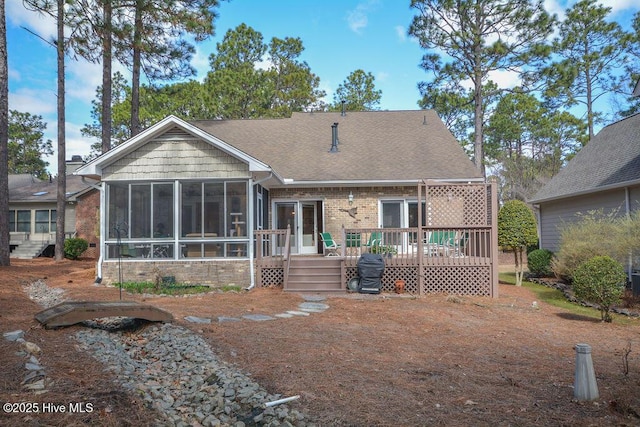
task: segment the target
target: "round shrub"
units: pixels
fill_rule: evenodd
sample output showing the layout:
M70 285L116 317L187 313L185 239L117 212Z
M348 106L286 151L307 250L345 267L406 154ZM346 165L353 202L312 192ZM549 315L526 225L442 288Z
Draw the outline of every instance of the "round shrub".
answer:
M88 246L88 242L84 239L80 238L70 238L65 240L64 245L64 251L65 257L73 260L77 260L83 252L87 250Z
M574 271L572 286L576 297L599 305L602 320L610 323L612 319L609 313L611 306L619 302L626 286L627 276L622 265L618 262L607 256L596 256L579 265Z
M528 269L530 273L536 276L548 276L552 275L551 265L551 261L553 256L553 252L549 250L545 249L535 249L527 254L527 259Z

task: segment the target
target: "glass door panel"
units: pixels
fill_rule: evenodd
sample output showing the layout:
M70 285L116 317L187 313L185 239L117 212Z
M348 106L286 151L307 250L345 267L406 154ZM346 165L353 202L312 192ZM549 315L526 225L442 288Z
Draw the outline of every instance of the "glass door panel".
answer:
M291 244L291 253L298 253L298 249L296 243L297 239L296 238L297 234L296 217L297 203L293 202L280 202L276 204L276 221L275 228L286 230L289 226L291 230L290 246ZM276 245L279 254L284 248L282 247L283 241L279 240Z
M300 253L313 254L318 254L317 243L317 225L316 202L301 202L301 209L302 213L301 217L302 241L301 249Z

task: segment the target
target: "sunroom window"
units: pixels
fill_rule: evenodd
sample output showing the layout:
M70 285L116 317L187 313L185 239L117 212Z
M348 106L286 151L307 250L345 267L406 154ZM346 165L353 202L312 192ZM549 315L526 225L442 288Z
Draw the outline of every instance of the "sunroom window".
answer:
M109 226L107 244L107 257L160 258L206 258L236 256L246 256L248 247L246 222L247 214L247 181L179 181L156 183L112 183L107 186L107 222ZM177 188L177 204L174 195L174 188ZM117 249L118 237L121 243Z

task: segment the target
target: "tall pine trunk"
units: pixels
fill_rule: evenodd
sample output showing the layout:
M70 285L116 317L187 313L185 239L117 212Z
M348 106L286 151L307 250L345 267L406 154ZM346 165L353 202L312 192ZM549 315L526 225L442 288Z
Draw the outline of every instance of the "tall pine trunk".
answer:
M131 138L141 132L139 115L140 91L141 58L142 42L142 35L143 27L142 16L144 8L143 2L139 1L136 9L134 31L133 50L132 73L131 115Z
M57 41L56 45L57 57L57 80L58 92L57 97L58 133L58 157L57 204L56 236L55 239L55 259L59 261L64 259L65 223L66 191L66 154L65 131L65 61L64 16L64 8L65 0L58 0L57 21Z
M5 5L4 1L0 1L0 212L5 213L9 213L8 174L8 66L7 42L6 35ZM10 266L10 243L9 220L8 215L0 215L0 266Z
M102 38L102 44L103 48L102 57L103 66L102 83L102 108L101 117L102 119L101 128L102 153L109 151L111 147L112 127L112 116L111 112L112 92L112 82L111 78L112 66L112 7L111 0L104 0L103 5L103 16L104 24Z

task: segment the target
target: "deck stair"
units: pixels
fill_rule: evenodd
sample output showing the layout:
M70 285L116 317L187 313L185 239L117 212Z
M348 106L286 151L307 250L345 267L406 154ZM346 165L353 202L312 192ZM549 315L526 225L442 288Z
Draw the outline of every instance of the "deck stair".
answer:
M294 256L291 258L289 270L288 281L284 289L286 292L338 292L343 291L347 288L341 284L341 279L342 257L306 256Z
M172 314L154 306L142 304L132 301L67 301L46 309L36 314L35 318L47 328L54 328L73 325L86 320L105 317L126 317L142 319L152 321L169 322L173 320Z
M10 258L25 259L30 259L38 257L47 247L50 243L47 241L42 241L26 240L20 242L10 254Z

